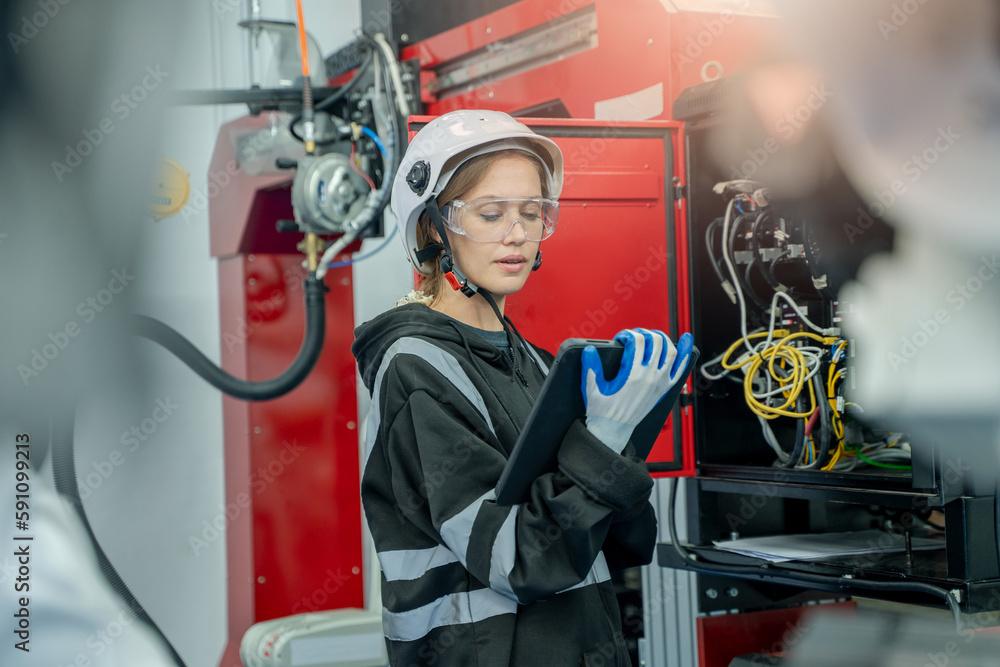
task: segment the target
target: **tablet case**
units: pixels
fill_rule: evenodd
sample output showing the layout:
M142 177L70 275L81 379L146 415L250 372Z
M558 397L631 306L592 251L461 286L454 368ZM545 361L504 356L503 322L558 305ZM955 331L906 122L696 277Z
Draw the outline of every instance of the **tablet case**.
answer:
M525 425L513 449L497 486L497 504L510 505L527 500L532 482L541 475L557 470L557 454L563 438L574 420L586 415L581 386L581 355L585 346L592 345L598 350L607 381L613 379L618 372L624 347L622 342L573 338L563 342ZM692 348L690 360L681 377L666 395L634 429L631 439L640 458L648 456L699 357L698 348Z

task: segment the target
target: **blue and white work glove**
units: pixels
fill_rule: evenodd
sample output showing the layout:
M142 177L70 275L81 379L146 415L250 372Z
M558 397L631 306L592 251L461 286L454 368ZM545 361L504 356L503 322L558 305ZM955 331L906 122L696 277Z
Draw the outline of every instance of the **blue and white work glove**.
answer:
M582 352L582 389L586 410L586 428L596 437L619 455L625 448L634 429L668 392L682 375L688 363L693 345L693 339L689 333L682 334L676 347L662 331L638 329L621 330L614 339L625 343L619 373L610 381L606 380L599 355L593 346L587 346Z

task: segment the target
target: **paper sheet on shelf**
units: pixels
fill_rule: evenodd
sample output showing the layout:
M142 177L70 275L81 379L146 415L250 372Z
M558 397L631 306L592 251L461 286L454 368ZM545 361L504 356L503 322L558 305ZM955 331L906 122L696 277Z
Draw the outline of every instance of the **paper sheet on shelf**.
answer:
M832 533L785 535L713 541L717 548L774 562L783 562L793 560L806 560L869 553L880 553L906 550L903 536L872 529L868 530ZM944 548L944 542L927 538L912 537L912 549Z

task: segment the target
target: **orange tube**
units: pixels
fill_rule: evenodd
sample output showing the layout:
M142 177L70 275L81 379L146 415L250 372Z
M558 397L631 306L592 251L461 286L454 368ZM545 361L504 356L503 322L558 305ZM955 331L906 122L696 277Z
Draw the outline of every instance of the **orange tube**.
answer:
M298 27L300 42L300 48L302 68L302 73L305 80L308 80L310 75L309 70L309 62L307 42L307 35L304 24L302 4L302 0L296 0L297 18Z

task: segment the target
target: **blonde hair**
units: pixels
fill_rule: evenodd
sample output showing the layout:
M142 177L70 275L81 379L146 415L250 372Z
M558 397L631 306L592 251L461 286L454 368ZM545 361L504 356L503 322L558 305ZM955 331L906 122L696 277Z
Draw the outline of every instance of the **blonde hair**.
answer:
M521 158L530 162L537 169L542 189L542 197L548 197L548 171L541 159L533 153L514 149L493 152L473 157L459 167L437 198L438 203L442 206L455 199L459 199L472 190L481 182L495 163L503 158ZM417 288L398 301L397 306L409 303L422 303L430 308L437 303L442 292L443 285L446 281L437 259L433 258L427 261L431 268L429 276L423 276ZM428 213L425 209L419 216L416 232L418 250L438 242L434 235L435 229Z

